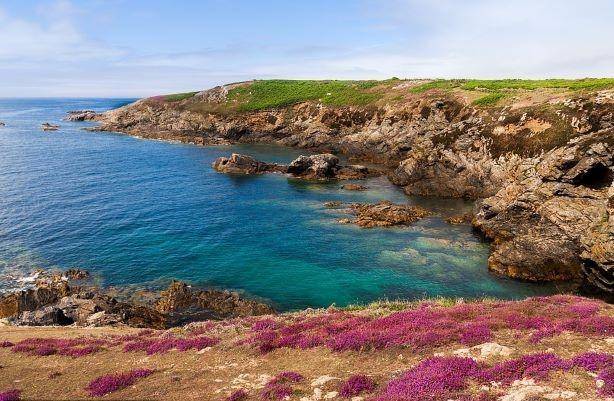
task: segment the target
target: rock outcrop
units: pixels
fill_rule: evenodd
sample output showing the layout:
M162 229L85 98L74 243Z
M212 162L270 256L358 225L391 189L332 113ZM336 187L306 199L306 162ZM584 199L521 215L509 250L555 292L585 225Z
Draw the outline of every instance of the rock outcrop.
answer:
M94 121L102 115L92 110L75 110L73 111L68 111L67 116L63 119L66 121Z
M395 204L388 201L382 201L373 204L359 203L349 204L349 211L357 217L354 219L343 219L339 221L342 223L353 223L363 228L386 227L405 225L409 225L429 215L428 211L420 207L415 206ZM328 207L337 207L342 204L333 204Z
M110 291L89 285L84 285L79 281L88 278L85 272L71 269L65 273L47 275L38 280L34 288L0 296L0 318L10 318L15 325L58 325L99 326L117 324L122 324L134 327L143 327L160 329L187 323L191 321L275 313L271 307L258 301L243 298L236 292L217 290L196 290L184 283L175 281L152 302L144 301L140 302L121 300L112 295Z
M288 165L262 162L257 160L250 156L238 154L233 154L229 157L219 157L212 163L212 167L219 172L236 174L286 173L296 178L316 180L342 179L363 179L376 173L361 165L340 165L337 157L331 154L319 154L307 156L300 156Z
M379 163L392 170L388 177L409 194L484 199L478 208L475 227L493 240L492 270L514 277L533 280L580 280L586 285L612 294L612 245L611 190L611 156L614 133L614 90L549 93L534 97L515 92L505 107L477 107L461 92L428 91L421 93L395 92L402 101L384 101L368 106L331 107L314 101L273 109L235 113L217 113L216 109L228 103L228 86L202 92L181 102L165 102L154 99L146 99L104 114L100 129L117 131L148 138L173 139L196 144L272 142L284 145L344 154L351 158ZM327 172L316 165L311 171Z
M526 161L507 185L494 195L479 203L474 225L495 242L495 249L489 259L490 268L508 276L535 281L578 278L583 273L587 286L606 290L614 285L614 216L613 212L614 176L614 135L610 130L603 130L570 141L567 145L550 151L541 157Z

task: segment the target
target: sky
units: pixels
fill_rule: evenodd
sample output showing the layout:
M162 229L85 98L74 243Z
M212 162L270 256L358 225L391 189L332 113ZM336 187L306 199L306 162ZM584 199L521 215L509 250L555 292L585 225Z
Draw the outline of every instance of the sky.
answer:
M225 0L0 0L0 97L136 97L199 90L225 83L254 79L282 78L301 79L385 79L394 76L401 78L545 78L614 77L614 0L322 0Z

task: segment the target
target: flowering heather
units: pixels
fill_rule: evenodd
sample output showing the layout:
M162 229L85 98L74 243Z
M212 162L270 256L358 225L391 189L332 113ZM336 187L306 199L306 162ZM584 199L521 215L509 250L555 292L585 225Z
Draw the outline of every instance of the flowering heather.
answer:
M598 380L602 380L604 382L603 386L599 389L599 393L607 397L611 397L614 396L614 366L609 366L600 372L597 378Z
M240 389L235 391L225 400L228 401L241 401L245 400L248 396L248 394L244 389Z
M89 391L90 396L99 397L132 385L140 378L146 377L152 374L154 371L150 369L136 369L128 372L101 376L90 382L86 389Z
M374 401L389 401L398 400L413 401L436 400L446 400L455 396L459 391L464 389L468 379L476 376L480 371L480 366L472 358L450 357L433 357L422 362L388 384L381 395L376 397Z
M571 365L576 367L580 367L588 371L597 372L610 366L614 366L614 355L606 353L591 352L587 352L579 355L571 359Z
M290 385L278 383L273 383L271 384L267 384L262 390L260 394L261 400L266 401L276 401L281 400L292 395L293 393L292 387Z
M339 393L342 397L347 398L357 396L364 392L368 393L372 392L375 388L375 382L370 377L363 375L358 374L352 376L346 381L342 384Z
M9 341L1 341L0 344L0 348L6 348L11 347L15 344Z
M551 372L557 370L567 370L571 367L570 363L555 355L550 353L537 353L535 354L525 355L519 358L502 362L482 371L479 376L483 380L489 382L493 381L498 382L508 383L525 378L542 379L546 379Z
M61 355L75 357L79 357L91 354L100 350L100 346L107 343L104 340L80 338L76 339L37 338L30 338L17 342L12 348L13 352L25 353L29 355L38 356Z
M279 373L268 383L296 383L300 382L304 380L304 377L300 374L296 372L292 371L284 371Z
M19 401L21 392L20 390L12 389L14 390L3 391L5 392L0 392L0 401Z
M164 353L172 349L177 349L181 351L186 351L192 349L200 350L214 345L218 343L219 339L204 336L185 338L167 337L169 338L152 338L129 342L124 345L124 352L133 352L144 351L149 355L160 353Z
M457 342L467 345L474 345L491 341L493 331L507 329L530 331L533 343L566 331L592 336L614 336L614 317L597 315L601 306L606 305L598 301L588 301L577 296L559 296L531 298L523 301L463 303L448 307L426 302L415 307L378 318L354 315L350 312L336 311L317 316L301 317L286 321L274 321L270 317L253 323L251 335L247 341L265 353L278 348L292 348L305 349L324 345L335 351L378 349L399 346L411 347L418 352Z

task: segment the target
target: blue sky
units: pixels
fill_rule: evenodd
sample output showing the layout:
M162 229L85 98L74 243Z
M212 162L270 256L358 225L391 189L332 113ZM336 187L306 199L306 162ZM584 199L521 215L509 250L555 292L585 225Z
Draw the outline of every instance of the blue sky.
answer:
M0 96L139 96L195 90L229 82L257 78L318 78L363 79L437 77L524 78L614 76L614 2L610 0L506 0L379 0L241 1L203 0L199 1L131 0L1 0L0 5Z

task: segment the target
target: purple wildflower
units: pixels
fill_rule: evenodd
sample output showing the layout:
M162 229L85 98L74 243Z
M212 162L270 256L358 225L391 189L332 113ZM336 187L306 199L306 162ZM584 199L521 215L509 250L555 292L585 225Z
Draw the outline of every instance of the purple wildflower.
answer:
M483 324L469 324L463 331L461 335L460 341L462 344L471 346L481 344L490 341L492 337L491 330L487 325Z
M347 398L357 396L364 392L372 392L375 388L375 382L369 376L357 374L352 376L346 381L342 384L339 393L342 397Z
M525 355L517 359L510 360L499 363L488 369L486 369L480 374L480 378L486 381L492 381L508 383L525 378L546 379L551 371L558 370L569 370L570 364L554 354L548 353L537 353L535 354Z
M20 399L21 391L16 389L11 389L13 390L9 390L1 392L0 393L0 401L19 401Z
M603 381L603 386L598 390L600 394L605 396L610 397L614 396L614 367L610 366L600 372L597 379Z
M140 378L146 377L152 374L154 371L150 369L136 369L128 372L101 376L90 382L86 389L88 390L91 396L100 397L107 394L127 387L135 383Z
M246 399L248 395L248 394L244 389L240 389L235 391L225 400L228 401L242 401Z
M11 347L15 344L9 341L1 341L0 344L0 348L6 348Z
M609 366L614 366L614 355L606 353L591 352L587 352L576 356L577 357L572 358L570 362L572 366L581 367L588 371L597 372Z
M422 362L402 375L401 377L390 382L381 395L375 398L376 401L398 400L413 401L421 401L427 399L441 399L445 400L453 397L456 392L465 388L467 379L477 376L481 368L472 358L450 357L433 357Z

